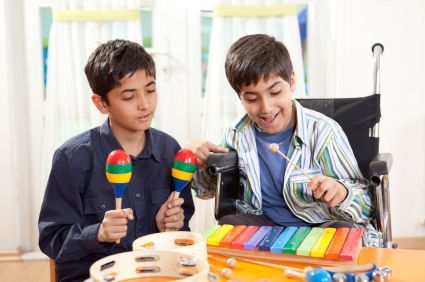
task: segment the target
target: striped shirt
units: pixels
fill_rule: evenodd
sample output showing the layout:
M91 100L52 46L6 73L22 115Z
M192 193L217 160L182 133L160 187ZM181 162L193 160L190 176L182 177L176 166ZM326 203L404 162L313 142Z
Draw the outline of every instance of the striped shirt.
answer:
M303 107L294 99L292 103L296 110L296 128L288 152L288 158L311 177L315 174L321 174L332 178L344 185L348 192L346 199L333 208L314 198L314 191L307 191L307 184L310 180L290 163L286 162L286 167L283 188L283 196L288 206L294 215L309 223L321 223L333 220L348 221L363 229L363 245L369 247L378 247L379 239L377 232L370 223L373 215L373 205L367 183L361 173L348 140L341 127L333 120L318 112ZM219 146L238 151L239 185L243 187L244 193L242 199L237 201L236 205L238 214L262 214L262 201L259 160L256 146L254 121L247 114L232 123L225 131ZM216 178L209 175L199 166L191 184L196 196L202 199L214 198L216 185Z

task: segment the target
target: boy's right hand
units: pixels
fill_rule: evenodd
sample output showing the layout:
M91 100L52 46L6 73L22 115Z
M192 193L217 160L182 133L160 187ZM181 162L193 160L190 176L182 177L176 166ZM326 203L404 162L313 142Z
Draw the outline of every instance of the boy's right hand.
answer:
M111 210L106 212L103 222L99 225L97 237L99 242L113 242L126 236L127 232L127 224L128 220L134 220L133 212L131 208L119 210Z
M212 152L215 153L225 153L229 152L229 149L222 147L220 147L208 141L201 139L190 139L186 144L184 148L184 149L188 149L192 151L197 157L197 164L203 167L203 168L207 168L206 163L208 155Z

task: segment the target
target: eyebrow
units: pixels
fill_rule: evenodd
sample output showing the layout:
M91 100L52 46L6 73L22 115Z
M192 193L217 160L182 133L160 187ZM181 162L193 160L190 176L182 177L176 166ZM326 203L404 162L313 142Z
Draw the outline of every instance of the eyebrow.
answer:
M272 89L273 87L282 82L283 81L278 81L274 83L265 90L268 91ZM242 95L247 94L257 94L257 92L253 92L247 91L249 92L243 92Z
M156 84L156 82L154 81L153 81L149 82L149 83L144 86L147 87L151 85Z
M119 95L120 95L126 92L132 92L136 90L137 89L126 89L122 91ZM149 82L149 83L144 86L146 87L150 86L157 83L154 81L153 81Z

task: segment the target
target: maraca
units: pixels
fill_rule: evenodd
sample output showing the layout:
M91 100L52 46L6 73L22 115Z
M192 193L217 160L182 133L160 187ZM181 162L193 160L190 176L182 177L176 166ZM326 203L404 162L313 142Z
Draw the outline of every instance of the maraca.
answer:
M116 210L120 210L122 202L122 196L125 189L131 178L132 171L132 167L131 160L129 156L125 151L121 150L113 150L109 155L106 161L106 174L107 178L111 185L114 190L116 198ZM120 242L120 238L116 242L118 245Z
M197 167L197 158L195 154L191 150L187 149L181 149L176 155L173 162L172 167L172 176L175 189L174 199L177 199L179 196L181 191L187 183L191 180L194 173ZM170 231L170 229L165 229L166 232Z

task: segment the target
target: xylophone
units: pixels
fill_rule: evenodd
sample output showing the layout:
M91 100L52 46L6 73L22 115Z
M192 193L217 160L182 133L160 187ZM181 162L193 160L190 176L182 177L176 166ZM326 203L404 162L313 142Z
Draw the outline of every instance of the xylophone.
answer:
M363 230L360 228L340 228L298 227L287 227L277 226L273 227L267 226L260 227L254 226L211 225L201 234L207 238L207 249L208 253L220 254L230 256L236 256L306 263L325 265L357 265L357 261L362 245L362 236ZM270 252L265 255L265 251Z

